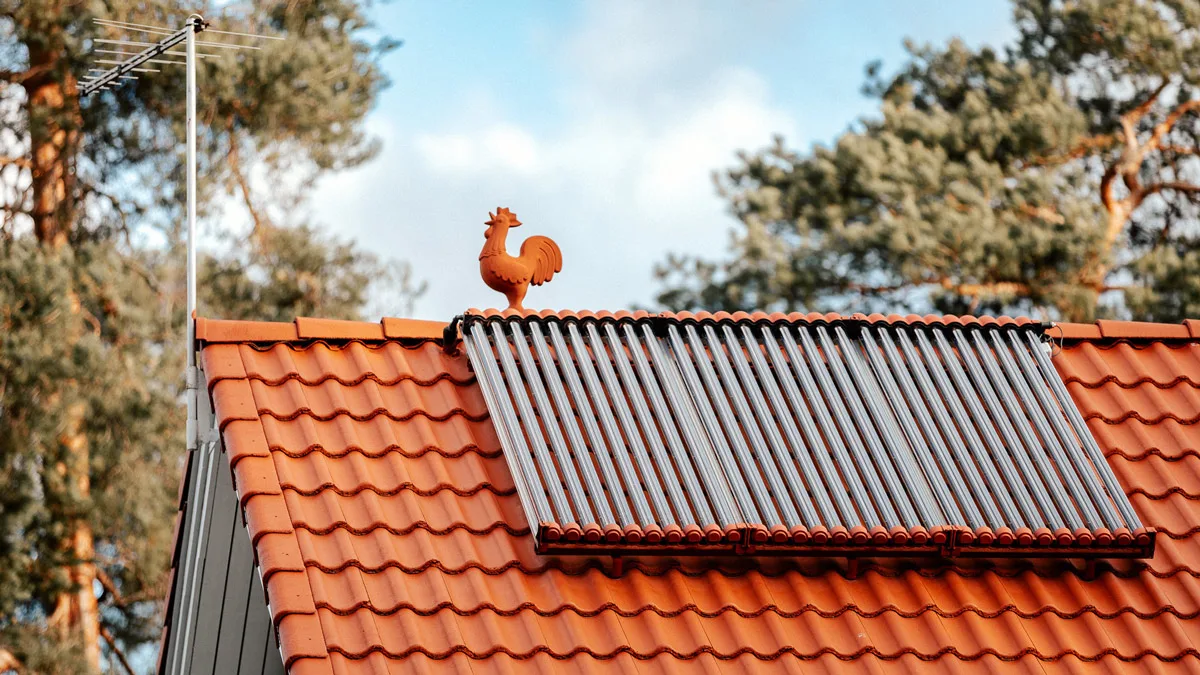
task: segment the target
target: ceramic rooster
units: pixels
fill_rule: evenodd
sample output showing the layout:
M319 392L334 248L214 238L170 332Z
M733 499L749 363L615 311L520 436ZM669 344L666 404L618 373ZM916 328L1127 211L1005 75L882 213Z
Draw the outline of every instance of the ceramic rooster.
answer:
M522 303L530 284L540 285L550 280L562 267L562 257L560 249L554 241L544 236L530 236L521 246L519 258L509 255L506 249L506 239L510 229L521 225L515 214L506 208L498 208L495 214L489 213L485 235L486 242L479 256L481 274L485 283L491 288L505 295L509 302L509 309L523 310Z

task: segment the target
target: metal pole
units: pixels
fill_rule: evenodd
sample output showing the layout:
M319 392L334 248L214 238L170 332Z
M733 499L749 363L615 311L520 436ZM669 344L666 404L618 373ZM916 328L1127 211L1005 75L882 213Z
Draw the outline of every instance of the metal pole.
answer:
M187 167L187 286L188 358L188 367L195 367L194 332L194 314L197 305L196 292L196 257L195 236L197 212L197 157L196 121L197 95L196 70L196 32L202 24L202 17L193 14L188 20L192 29L187 32L186 47L186 121Z
M202 26L203 19L198 15L188 16L186 30L186 171L187 176L186 215L186 255L186 400L187 404L186 443L188 452L202 452L200 466L205 467L206 451L198 442L198 404L199 374L196 365L195 327L196 293L196 255L195 238L197 211L196 120L197 96L196 69L196 33ZM188 654L189 640L194 618L196 590L200 580L198 575L202 565L200 544L205 536L204 529L208 494L212 481L203 474L197 484L200 500L192 514L193 525L199 516L199 527L188 551L197 557L184 577L181 600L184 602L181 615L183 632L176 655L174 673L182 673L188 670Z

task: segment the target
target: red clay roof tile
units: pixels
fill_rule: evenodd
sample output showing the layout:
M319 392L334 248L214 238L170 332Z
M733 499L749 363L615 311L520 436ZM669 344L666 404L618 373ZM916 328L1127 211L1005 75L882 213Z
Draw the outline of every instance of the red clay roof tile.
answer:
M273 460L269 457L244 457L232 466L234 482L243 506L254 496L263 495L282 495L279 479L276 473Z
M290 341L298 339L295 323L220 320L196 318L196 339L209 344L224 343L241 343Z
M295 322L297 337L302 340L312 339L357 340L382 340L384 337L382 325L358 321L337 320L306 317L296 317Z
M385 317L381 321L385 337L391 339L395 338L406 339L419 339L440 340L443 336L443 332L447 324L442 322Z
M196 318L196 339L209 344L228 343L265 343L288 342L300 340L328 340L332 341L353 340L381 341L385 339L397 339L409 341L441 340L446 324L442 322L392 318L385 318L377 323L304 317L299 317L291 323L209 319Z
M1186 340L1197 337L1196 320L1186 320L1180 324L1103 320L1099 320L1094 323L1055 323L1048 333L1052 337L1065 340L1132 340L1144 342L1166 340Z
M1200 459L1194 455L1185 455L1175 461L1169 461L1159 454L1148 454L1137 461L1117 452L1109 456L1109 462L1123 485L1132 486L1127 492L1131 495L1143 495L1153 498L1160 498L1172 494L1180 494L1190 499L1200 500Z
M285 503L281 495L264 495L260 494L247 499L244 509L245 523L252 542L256 544L264 536L268 534L287 534L294 531Z
M266 597L276 624L283 618L292 614L313 614L316 610L313 598L314 591L305 572L281 571L270 576L266 582Z
M617 575L609 558L537 556L496 436L464 355L446 355L437 343L442 325L354 324L299 320L295 325L205 321L203 362L279 633L279 646L292 673L441 672L809 672L1111 671L1196 673L1200 665L1200 459L1200 349L1193 325L1061 324L1064 343L1054 362L1140 516L1161 533L1153 560L1101 561L1092 579L1065 561L862 561L857 578L847 578L844 560L629 558ZM942 318L886 317L892 321L934 321ZM747 315L746 320L779 320L784 317Z
M210 383L226 379L237 380L245 380L247 376L240 351L241 346L237 344L214 344L202 351L202 365Z
M224 448L231 466L235 468L241 460L248 458L262 458L267 459L271 457L269 448L262 424L254 421L244 420L231 421L226 427L225 442Z
M1100 330L1101 336L1108 339L1119 338L1156 340L1163 339L1186 339L1190 337L1187 327L1181 324L1170 324L1124 321L1100 320L1096 322Z
M214 413L218 422L218 428L222 430L231 422L236 420L257 421L260 415L255 406L253 394L248 380L234 380L226 379L209 383L209 388L212 393L214 404Z
M338 672L345 672L345 670L335 671L333 663L330 659L310 659L301 659L294 662L288 671L290 675L334 675ZM377 668L370 672L386 672L386 664L381 668Z
M322 627L316 614L291 614L281 618L276 626L279 649L284 659L284 666L290 670L292 666L297 660L310 658L327 660L329 651L324 639Z
M1093 323L1086 324L1078 323L1056 323L1055 326L1047 333L1053 338L1064 340L1100 340L1102 336L1099 326Z
M1158 342L1135 346L1127 341L1104 346L1084 342L1073 348L1074 358L1057 361L1063 381L1079 383L1089 388L1094 388L1106 383L1114 382L1126 387L1148 382L1163 388L1186 382L1194 387L1200 387L1200 343L1169 344ZM1146 350L1154 351L1153 355L1142 354Z
M303 572L306 568L304 558L299 549L294 532L290 530L286 532L264 534L259 540L258 553L258 563L262 577L266 579L279 572Z
M1147 381L1132 385L1122 382L1109 381L1096 387L1090 388L1076 382L1067 382L1067 387L1077 402L1085 420L1098 418L1109 424L1118 424L1130 418L1149 424L1155 424L1168 418L1185 425L1191 425L1200 420L1200 389L1185 383L1177 387L1164 388Z

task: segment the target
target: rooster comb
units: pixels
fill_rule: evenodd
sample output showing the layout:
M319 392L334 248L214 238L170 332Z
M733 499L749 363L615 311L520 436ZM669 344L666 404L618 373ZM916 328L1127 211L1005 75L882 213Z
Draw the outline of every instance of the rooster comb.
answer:
M491 225L506 225L510 227L522 225L515 215L510 209L503 207L498 207L494 214L489 212L490 219L484 224Z

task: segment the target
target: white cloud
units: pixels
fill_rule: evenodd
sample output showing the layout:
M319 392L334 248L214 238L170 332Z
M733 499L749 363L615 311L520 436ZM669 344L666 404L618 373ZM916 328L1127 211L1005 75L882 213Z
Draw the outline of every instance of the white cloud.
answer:
M775 132L795 136L795 119L774 106L765 80L754 71L728 64L711 46L723 23L712 13L686 11L687 6L604 3L585 13L579 29L558 46L569 74L557 95L565 110L550 130L516 120L475 115L443 121L440 127L406 131L395 121L385 119L382 134L389 142L382 157L361 170L328 179L317 198L325 222L350 224L344 229L375 249L413 262L417 276L430 282L430 294L417 305L419 315L443 319L467 307L502 304L503 298L484 287L478 276L474 247L481 246L484 215L498 205L512 207L526 224L508 243L514 252L525 234L545 234L557 239L564 253L564 271L550 285L530 291L529 305L577 309L615 309L652 301L655 289L650 269L670 251L714 254L723 248L732 222L713 190L710 173L734 162L736 149L762 147Z
M437 173L472 174L509 170L528 175L537 173L541 152L538 141L528 131L509 124L496 124L479 134L469 135L461 132L417 134L414 140L416 149L424 163Z
M717 26L710 16L694 3L665 2L656 4L628 2L607 3L599 2L587 6L579 33L570 38L563 52L592 90L609 96L636 97L650 90L673 84L672 78L687 74L701 74L708 66L702 46L717 37Z

